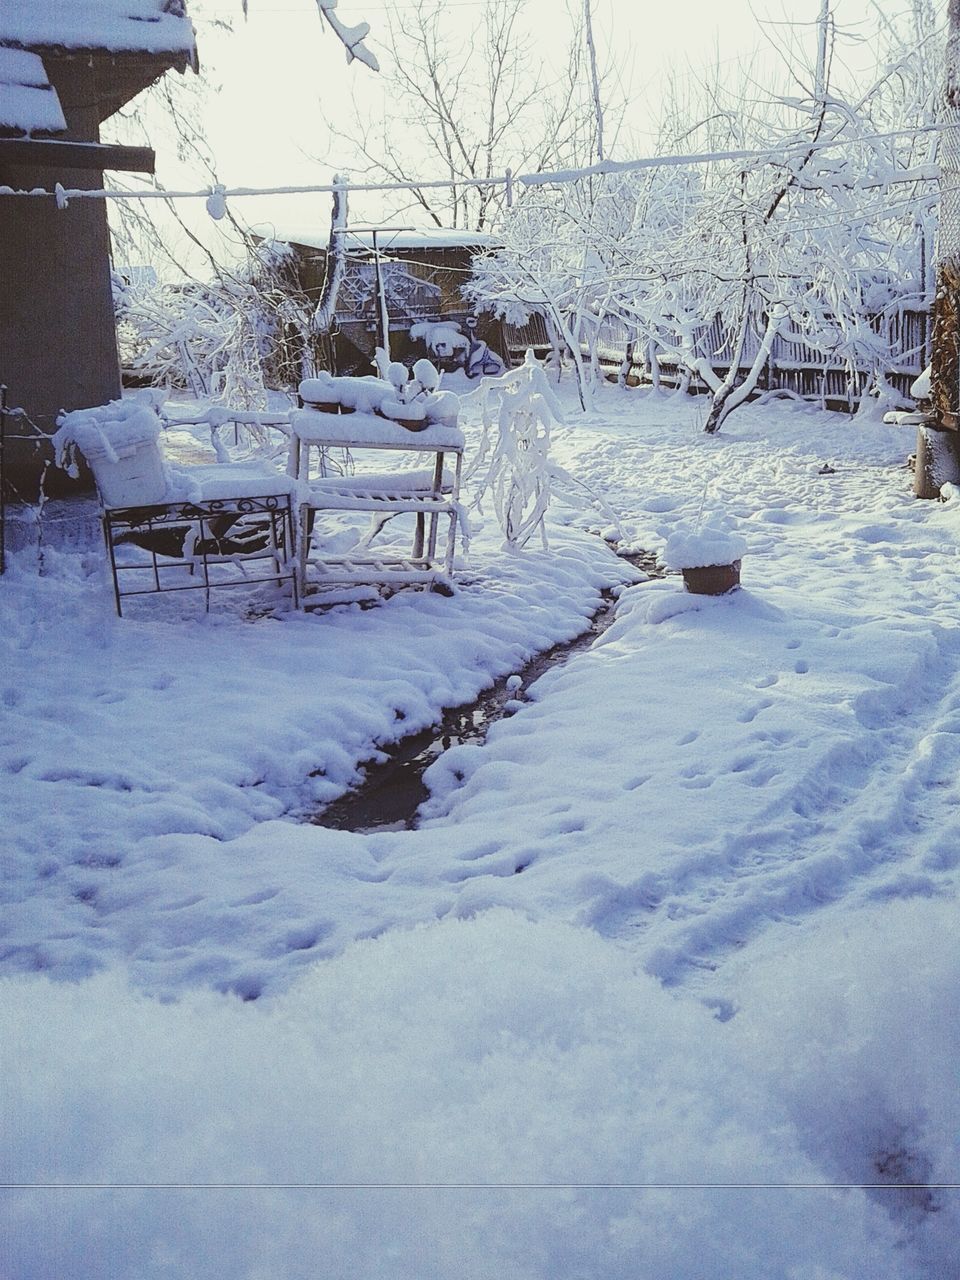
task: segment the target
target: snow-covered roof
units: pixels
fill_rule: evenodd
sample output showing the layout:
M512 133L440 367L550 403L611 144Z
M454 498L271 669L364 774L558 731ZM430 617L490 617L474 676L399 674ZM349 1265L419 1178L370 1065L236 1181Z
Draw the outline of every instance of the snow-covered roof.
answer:
M194 49L194 30L186 13L185 0L16 0L0 7L0 44L28 50L63 49L119 52L176 53L192 56Z
M425 228L396 231L385 229L377 232L378 245L382 249L440 249L492 247L501 244L500 238L493 233L460 229ZM264 234L273 239L310 248L323 249L328 248L329 226L318 226L311 229L286 227L254 228L256 234ZM369 231L349 231L346 236L347 249L373 248L373 233Z
M50 84L41 58L38 54L19 49L0 46L0 129L20 131L24 133L55 133L66 129L66 124L57 94Z

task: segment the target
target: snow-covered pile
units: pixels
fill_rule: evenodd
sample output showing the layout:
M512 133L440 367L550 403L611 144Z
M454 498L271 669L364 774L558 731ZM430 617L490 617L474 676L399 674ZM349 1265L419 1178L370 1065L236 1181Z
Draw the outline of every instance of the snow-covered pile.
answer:
M377 377L359 377L335 376L321 370L316 377L305 379L299 384L299 395L306 404L338 406L351 410L372 413L377 412L384 397L393 393L393 386L384 379Z
M461 331L458 322L418 322L409 329L410 337L425 344L432 354L442 359L449 359L455 356L458 351L463 352L470 346L470 339Z
M106 405L76 410L59 415L57 431L52 438L56 463L74 477L78 476L77 452L81 454L93 470L99 490L106 506L118 506L164 502L168 494L171 478L158 444L162 424L156 408L150 399L116 400Z

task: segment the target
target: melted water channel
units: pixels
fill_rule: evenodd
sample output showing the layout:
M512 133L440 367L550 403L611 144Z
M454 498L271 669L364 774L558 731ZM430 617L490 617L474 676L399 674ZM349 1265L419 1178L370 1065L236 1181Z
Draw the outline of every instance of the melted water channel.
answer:
M603 605L592 618L586 630L572 640L557 645L534 656L519 673L520 687L508 676L499 680L473 702L445 710L440 723L407 737L384 749L388 757L384 762L365 766L363 782L331 803L309 821L325 827L356 832L414 829L418 808L430 796L422 774L447 748L464 743L481 744L491 724L519 709L516 693L525 689L548 670L563 664L572 656L589 648L614 620L616 600L611 592L605 592ZM651 553L636 553L623 557L652 577L663 577L664 571Z

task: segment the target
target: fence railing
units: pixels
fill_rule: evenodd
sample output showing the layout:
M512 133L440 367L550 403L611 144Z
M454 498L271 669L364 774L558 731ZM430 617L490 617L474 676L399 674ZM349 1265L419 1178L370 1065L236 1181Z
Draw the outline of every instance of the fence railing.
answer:
M777 389L853 409L876 373L875 360L854 356L830 355L801 340L777 336L758 384L758 392ZM930 309L916 306L893 309L873 316L870 322L882 354L878 369L890 385L907 398L910 385L929 362ZM655 360L658 378L666 385L677 385L685 375L677 360L663 350L653 351L620 319L610 317L601 323L597 346L601 366L621 368L627 359L629 344L634 341L630 370L643 381L653 381L651 360ZM546 316L534 312L524 325L506 325L510 353L518 357L528 346L541 355L554 348ZM719 316L698 331L695 343L696 354L705 357L719 377L729 371L728 339ZM760 343L759 329L749 332L738 366L746 372L752 365Z

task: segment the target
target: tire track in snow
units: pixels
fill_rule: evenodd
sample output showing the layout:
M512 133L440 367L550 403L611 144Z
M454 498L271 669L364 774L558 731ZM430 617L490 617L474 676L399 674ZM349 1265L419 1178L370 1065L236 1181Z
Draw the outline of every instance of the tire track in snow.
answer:
M940 656L927 677L930 694L920 710L896 727L879 730L866 741L840 744L825 755L794 790L786 822L782 800L761 816L751 833L733 832L697 867L689 864L675 877L667 877L654 914L622 919L614 935L640 943L646 968L669 984L687 983L721 966L724 955L743 946L757 931L776 923L796 924L815 910L845 899L857 905L871 899L938 894L955 878L960 852L960 631L941 632ZM948 680L945 694L938 678ZM884 750L870 755L880 741Z
M932 626L939 652L912 687L907 714L879 706L862 718L863 734L830 748L787 795L709 848L701 847L597 899L582 919L607 934L639 945L648 968L670 983L701 981L755 933L777 921L797 923L814 911L837 901L937 893L960 859L960 688L960 640L956 631L955 541L947 512L911 498L902 466L884 458L843 457L850 444L846 436L823 439L835 467L825 481L807 444L763 453L732 438L711 445L685 440L658 448L655 489L643 491L623 483L625 472L644 473L648 441L626 438L598 449L564 439L591 485L605 490L626 517L665 536L675 524L694 517L704 498L736 520L765 565L751 564L747 579L761 591L781 585L815 599L824 619L835 609L847 616L891 620L877 574L897 577L896 616ZM740 474L732 487L720 458L724 452L736 457ZM709 786L716 774L708 768L682 786ZM706 479L702 493L690 486L691 462ZM783 526L788 526L793 555L785 560Z

